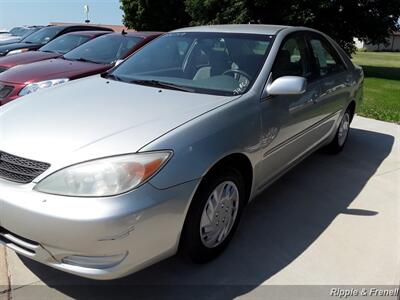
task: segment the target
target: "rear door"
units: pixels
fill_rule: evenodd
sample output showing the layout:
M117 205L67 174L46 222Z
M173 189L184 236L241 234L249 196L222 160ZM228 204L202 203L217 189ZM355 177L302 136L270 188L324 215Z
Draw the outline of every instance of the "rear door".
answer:
M314 118L318 123L320 128L321 140L328 133L339 116L340 111L345 107L346 102L350 96L351 90L350 84L352 80L351 75L341 57L332 44L322 35L315 33L308 33L307 40L313 60L313 70L314 76L321 84L321 95L315 102Z

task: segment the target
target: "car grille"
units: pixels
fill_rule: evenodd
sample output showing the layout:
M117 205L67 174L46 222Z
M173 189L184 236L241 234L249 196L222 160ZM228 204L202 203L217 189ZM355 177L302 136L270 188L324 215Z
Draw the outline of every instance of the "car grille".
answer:
M0 178L15 182L22 183L29 183L31 182L49 168L50 164L45 163L27 159L16 156L0 151Z
M12 86L0 84L0 99L6 98L13 90L15 88Z

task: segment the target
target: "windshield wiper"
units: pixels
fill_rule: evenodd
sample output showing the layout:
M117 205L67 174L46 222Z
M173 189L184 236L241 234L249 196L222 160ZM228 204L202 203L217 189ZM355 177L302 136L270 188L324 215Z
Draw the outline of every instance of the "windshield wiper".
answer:
M119 81L124 81L123 79L116 75L110 73L104 72L106 73L102 73L101 76L103 78Z
M156 80L133 80L128 82L132 83L142 85L150 86L176 90L188 92L192 92L191 93L195 92L195 90L190 88L178 85L172 83L164 82Z
M77 59L72 59L75 61L85 62L92 63L96 63L96 64L98 63L84 58L79 58Z

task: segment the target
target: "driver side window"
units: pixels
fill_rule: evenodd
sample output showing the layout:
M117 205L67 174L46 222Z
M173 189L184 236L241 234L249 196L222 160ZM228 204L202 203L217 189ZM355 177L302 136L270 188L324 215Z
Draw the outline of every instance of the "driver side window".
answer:
M307 47L305 41L303 37L299 35L296 35L291 37L284 41L276 57L272 72L273 79L285 76L296 76L309 77L310 71L310 67L308 63L307 52Z

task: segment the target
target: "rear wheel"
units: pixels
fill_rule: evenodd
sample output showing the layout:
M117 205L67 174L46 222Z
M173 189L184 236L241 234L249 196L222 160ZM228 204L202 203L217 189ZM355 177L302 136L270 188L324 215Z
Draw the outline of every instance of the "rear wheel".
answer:
M350 125L352 117L352 111L348 108L344 114L342 118L338 128L335 136L332 142L326 146L326 149L329 153L336 154L342 151L347 140L349 133L350 129Z
M217 257L228 245L238 225L243 209L245 201L245 189L242 176L236 169L230 169L221 170L207 176L202 183L197 191L189 210L186 220L182 235L183 241L182 249L194 262L201 263L207 262Z

